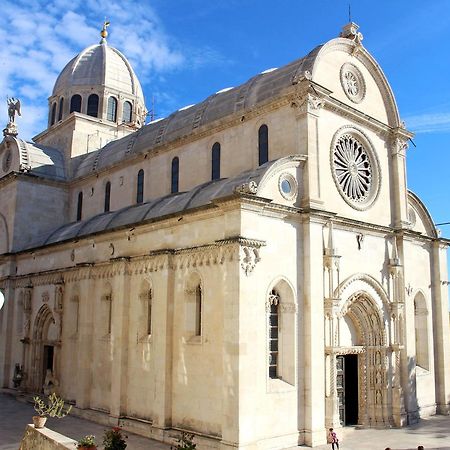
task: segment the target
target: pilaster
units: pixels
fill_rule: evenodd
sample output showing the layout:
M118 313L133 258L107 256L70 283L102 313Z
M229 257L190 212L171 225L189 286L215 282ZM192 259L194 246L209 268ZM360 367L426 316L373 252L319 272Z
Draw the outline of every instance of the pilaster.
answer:
M446 253L447 245L437 239L433 244L432 257L432 309L434 348L436 405L438 414L450 414L450 331L448 307L448 297L447 262Z
M391 166L391 181L393 188L394 199L393 204L393 223L395 228L400 229L407 228L409 225L408 212L408 200L406 169L406 151L408 147L408 139L412 137L412 134L401 128L398 128L392 133L389 145L390 146Z
M113 282L114 301L112 301L111 343L112 347L110 410L110 415L118 418L127 413L127 407L128 363L128 347L129 309L130 277L126 258L114 261L115 275Z
M323 265L323 254L322 247L317 245L323 238L323 224L311 222L308 217L303 224L303 235L302 239L304 243L303 266L303 287L304 291L303 308L303 333L300 337L304 350L304 358L303 367L299 365L300 370L299 379L304 377L304 403L299 405L304 407L303 414L304 443L309 446L324 445L326 436L324 419L325 415L325 377L316 375L325 373L324 355L325 349L324 328L316 325L324 322L324 316Z
M303 154L308 156L308 163L305 167L304 179L305 177L303 202L302 206L319 207L323 204L321 197L321 186L319 162L319 148L320 144L319 139L319 117L325 103L325 99L331 93L327 89L315 84L311 81L311 75L306 71L298 84L298 91L292 98L291 105L295 110L297 122L298 144L297 142L298 153Z
M77 378L78 376L76 403L77 407L84 409L89 408L91 399L92 373L93 342L94 336L94 303L95 299L94 290L94 284L89 275L91 269L89 264L80 269L79 280L79 306L78 337L78 369Z

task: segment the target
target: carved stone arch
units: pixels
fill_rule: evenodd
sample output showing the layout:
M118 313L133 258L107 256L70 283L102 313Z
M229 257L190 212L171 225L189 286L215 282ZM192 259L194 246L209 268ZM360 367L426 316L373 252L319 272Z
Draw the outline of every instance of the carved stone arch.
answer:
M204 285L202 277L198 270L190 270L187 275L185 283L184 295L185 329L185 335L188 340L192 341L201 342L202 336L204 332L204 311L205 307L204 302Z
M408 200L409 208L418 213L420 219L426 231L427 235L434 238L438 237L438 232L431 216L431 215L426 207L419 197L415 194L412 191L408 190ZM414 218L414 223L411 223L412 230L417 223L417 217ZM410 215L410 222L413 218Z
M271 388L273 379L278 379L283 381L292 386L296 384L296 345L297 327L296 314L297 308L295 290L293 285L285 276L277 276L269 283L265 298L266 324L266 351L268 366L268 388Z
M54 317L51 310L47 304L43 304L38 311L34 320L31 343L31 361L29 361L29 367L27 371L31 374L28 383L30 389L36 392L41 392L46 374L47 369L52 370L52 376L57 376L57 367L56 358L57 360L56 352L58 348L60 340L59 331ZM51 368L45 365L49 362L45 360L46 354L45 355L46 348L52 348L52 359Z
M142 342L148 339L153 333L153 317L154 302L153 283L151 277L145 276L140 281L138 294L139 302L138 306L135 310L138 315L135 322L137 325L137 332L138 340Z
M400 115L393 92L386 77L378 63L370 53L362 46L349 39L343 38L335 38L326 43L318 49L314 51L315 55L312 56L313 61L307 69L311 72L313 81L316 77L318 64L325 55L336 50L344 51L361 62L365 66L372 76L379 89L384 100L389 125L395 127L401 127Z
M387 311L389 307L389 298L384 288L376 279L369 275L364 273L356 273L347 278L343 281L340 284L334 291L334 298L347 299L354 291L365 291L372 295L375 300L379 299L381 301L377 303Z
M9 250L10 240L8 227L6 219L3 214L0 213L0 254L3 254L8 252Z
M272 279L268 286L266 290L265 296L266 300L266 309L270 308L268 301L271 291L274 289L278 290L280 297L280 303L284 309L291 309L293 313L297 311L296 302L296 291L293 284L285 277L280 275Z
M355 274L342 282L335 292L340 298L338 317L340 321L348 319L356 330L356 342L352 342L350 346L338 347L337 354L358 353L358 423L362 425L375 426L385 426L389 424L389 412L388 375L390 368L389 364L391 352L388 340L390 323L390 312L388 298L381 285L374 279L366 274ZM339 328L340 340L344 331L343 322Z

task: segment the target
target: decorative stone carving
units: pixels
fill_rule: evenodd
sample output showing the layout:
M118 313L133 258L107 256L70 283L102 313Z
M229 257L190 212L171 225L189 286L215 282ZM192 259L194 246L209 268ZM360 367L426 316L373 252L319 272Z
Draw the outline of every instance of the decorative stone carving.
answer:
M234 190L234 192L240 194L249 194L254 195L257 193L257 189L258 187L256 182L252 181L250 181L250 182L242 184L243 185L237 186Z
M352 102L356 103L360 103L365 97L366 89L364 78L362 74L358 68L354 65L350 63L346 63L341 67L340 74L340 79L342 87L346 95Z
M336 132L332 142L330 156L333 179L340 194L347 204L358 210L365 210L369 208L377 198L381 182L381 178L378 159L368 138L363 132L352 127L346 126Z
M292 84L294 85L299 83L305 80L309 80L308 81L312 79L312 74L307 70L303 71L303 72L295 74L293 78L292 79Z
M359 232L356 236L356 237L358 248L359 251L360 249L361 251L364 240L364 234L360 233Z
M257 248L247 247L241 247L241 266L247 276L253 271L256 265L261 259L259 254L259 250Z
M42 294L41 299L42 297L42 302L44 303L48 303L50 298L49 293L48 291L44 291Z
M298 94L294 95L291 99L291 106L297 108L297 113L301 114L312 113L317 114L321 108L325 105L325 101L323 98L309 94Z

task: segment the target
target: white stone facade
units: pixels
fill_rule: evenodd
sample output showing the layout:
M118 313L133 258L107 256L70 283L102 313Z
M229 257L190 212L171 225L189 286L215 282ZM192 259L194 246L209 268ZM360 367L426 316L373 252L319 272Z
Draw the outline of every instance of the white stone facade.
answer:
M165 440L176 430L193 430L202 447L278 449L304 443L313 446L325 443L326 428L353 424L382 427L401 426L432 414L450 412L450 335L448 315L446 241L439 237L429 214L417 196L407 190L405 161L410 133L402 126L391 89L378 64L363 46L355 24L349 24L341 34L302 59L157 122L150 123L137 131L74 111L39 135L34 145L7 134L0 146L0 286L6 300L0 312L0 378L2 386L12 388L16 364L24 370L19 389L39 393L50 370L54 388L84 414L104 421L121 418L127 428ZM98 125L97 136L123 137L97 149L88 144ZM103 106L109 94L99 92ZM218 169L215 143L220 144ZM68 92L76 92L76 86L66 86Z

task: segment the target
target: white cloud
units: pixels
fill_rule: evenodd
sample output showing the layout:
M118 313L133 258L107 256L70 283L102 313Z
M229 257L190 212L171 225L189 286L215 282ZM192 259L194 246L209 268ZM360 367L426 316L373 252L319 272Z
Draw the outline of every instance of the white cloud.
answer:
M450 112L444 112L442 113L429 113L414 115L409 116L404 119L408 129L418 134L423 133L445 133L450 132Z
M44 0L7 0L2 2L2 13L0 17L0 39L2 43L0 47L0 102L7 96L21 96L23 116L18 123L20 136L27 139L43 130L47 124L47 100L58 74L67 63L85 47L99 42L101 23L105 15L111 22L109 43L123 52L130 60L140 78L150 79L164 72L180 67L185 61L185 56L177 47L177 43L166 34L156 13L148 4L143 4L128 0L56 0L48 2ZM0 126L7 123L6 101L0 108Z

